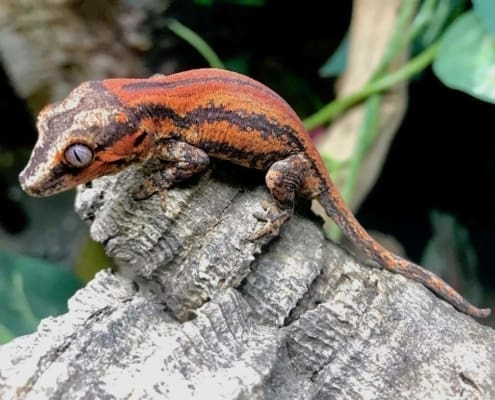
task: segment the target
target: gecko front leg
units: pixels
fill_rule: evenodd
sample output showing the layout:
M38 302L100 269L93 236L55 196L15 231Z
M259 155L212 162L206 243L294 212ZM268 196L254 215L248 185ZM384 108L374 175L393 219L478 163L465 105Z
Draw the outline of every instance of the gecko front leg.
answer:
M159 193L162 210L166 208L166 197L167 189L175 183L186 179L206 169L209 164L209 157L203 150L183 142L175 140L169 140L159 143L153 150L153 157L159 163L151 165L149 174L135 192L134 197L139 200L147 198L156 193Z

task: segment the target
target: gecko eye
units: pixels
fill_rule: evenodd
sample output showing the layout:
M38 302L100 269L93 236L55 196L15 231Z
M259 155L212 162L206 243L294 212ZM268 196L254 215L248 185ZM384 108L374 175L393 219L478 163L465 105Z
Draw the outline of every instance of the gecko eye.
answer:
M72 167L81 168L86 166L90 164L93 159L93 151L87 146L83 144L73 144L68 146L64 154L66 160Z

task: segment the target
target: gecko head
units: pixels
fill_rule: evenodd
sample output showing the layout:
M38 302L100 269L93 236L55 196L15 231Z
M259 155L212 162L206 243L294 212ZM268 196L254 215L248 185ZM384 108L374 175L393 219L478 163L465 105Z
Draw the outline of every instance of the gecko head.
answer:
M150 138L146 131L142 130L133 116L103 84L97 81L84 83L72 91L65 100L45 107L38 116L37 125L39 136L28 163L19 176L20 185L29 194L35 196L45 196L64 191L103 175L116 172L133 162L138 161L150 145Z

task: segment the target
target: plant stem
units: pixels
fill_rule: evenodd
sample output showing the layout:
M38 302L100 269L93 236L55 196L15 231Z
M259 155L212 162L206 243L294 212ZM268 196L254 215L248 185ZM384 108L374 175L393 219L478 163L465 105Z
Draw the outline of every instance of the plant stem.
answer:
M201 54L205 58L208 63L210 67L220 68L224 69L225 67L223 63L215 52L204 39L195 32L177 20L175 19L171 19L168 24L168 28L172 31L177 35L187 42Z
M310 130L314 128L330 121L353 105L373 94L382 92L398 83L407 79L423 70L431 63L438 48L438 41L432 44L416 57L412 59L400 69L381 78L364 85L360 90L345 97L333 101L303 121L306 129Z
M418 4L418 0L406 0L401 7L400 12L389 42L378 66L372 76L370 82L375 80L382 76L392 61L400 51L404 49L405 47L412 39L409 34L404 35L403 33L408 31L408 27L417 8Z

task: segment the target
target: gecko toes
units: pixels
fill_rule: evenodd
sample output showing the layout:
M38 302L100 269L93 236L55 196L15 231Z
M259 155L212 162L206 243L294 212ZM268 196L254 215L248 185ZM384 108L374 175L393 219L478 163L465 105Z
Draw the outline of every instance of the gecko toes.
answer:
M256 212L252 215L259 220L267 223L264 226L249 236L249 240L252 241L259 239L269 234L274 237L279 236L281 227L292 215L292 211L289 209L282 209L276 205L272 203L265 202L261 205L264 209L264 212Z

